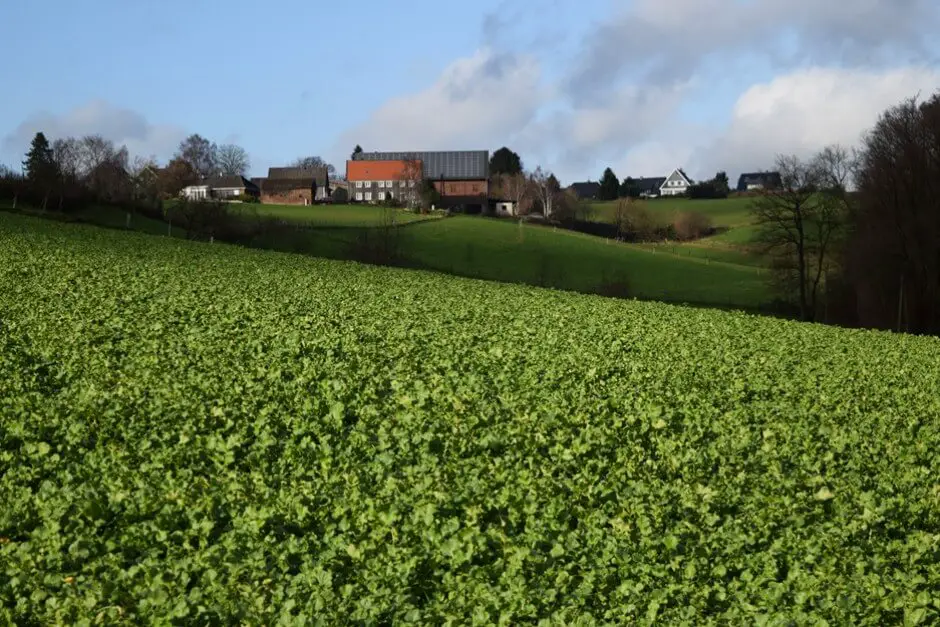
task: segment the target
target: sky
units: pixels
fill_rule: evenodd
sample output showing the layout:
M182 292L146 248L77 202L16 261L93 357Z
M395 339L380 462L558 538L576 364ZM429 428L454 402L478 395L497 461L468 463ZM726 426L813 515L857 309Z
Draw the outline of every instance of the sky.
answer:
M118 0L0 0L0 35L7 61L0 70L0 164L18 168L32 135L41 130L51 138L98 133L137 154L166 162L184 137L195 132L218 143L237 143L249 151L252 176L305 155L320 155L342 171L354 145L379 151L513 149L521 155L525 167L550 169L565 183L598 179L608 165L619 177L664 176L677 166L699 181L725 169L734 180L740 172L772 169L777 154L807 157L828 144L857 145L882 111L910 97L927 98L940 88L940 0L476 0L472 2L358 0L354 3L295 0L268 3L252 0L164 0L155 3Z

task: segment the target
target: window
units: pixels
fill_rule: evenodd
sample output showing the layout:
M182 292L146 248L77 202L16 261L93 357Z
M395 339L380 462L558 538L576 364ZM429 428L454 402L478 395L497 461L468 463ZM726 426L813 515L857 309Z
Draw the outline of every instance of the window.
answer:
M355 197L356 201L360 201L360 203L363 199L363 195L361 192L357 192L355 195Z
M363 186L363 182L361 181L356 181L356 188L357 188L361 189Z
M386 196L385 192L378 192L377 195L377 200L382 201L386 200Z
M240 190L236 189L233 191L233 195L235 196L239 196L240 194Z
M389 180L385 182L387 188L392 188L393 184L394 183L390 180Z
M384 189L385 187L385 182L384 180L378 182L378 187Z
M408 186L412 188L415 186L415 182L414 180L410 180L409 182L408 180Z
M371 202L372 200L372 193L370 192L366 192L364 195L364 200L367 201Z

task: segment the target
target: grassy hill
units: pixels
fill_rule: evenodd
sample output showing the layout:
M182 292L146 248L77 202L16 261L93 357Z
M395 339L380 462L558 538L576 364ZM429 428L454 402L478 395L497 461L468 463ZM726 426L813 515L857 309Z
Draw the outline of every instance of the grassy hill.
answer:
M662 198L646 201L639 201L662 226L670 224L678 213L688 211L701 213L710 217L714 226L719 232L715 235L691 242L673 242L644 244L645 248L668 254L714 260L743 265L764 266L766 261L754 250L752 242L755 234L749 208L754 199L746 197L733 197L725 199L692 200L684 198ZM617 201L592 203L593 214L592 220L611 223L615 214Z
M422 216L410 212L363 205L315 206L233 205L243 215L276 216L297 224L297 230L280 230L257 237L254 246L335 259L366 259L358 243L365 237L374 244L381 235L379 227L393 215L399 226L395 238L400 264L469 277L592 293L602 293L670 302L758 310L771 299L764 274L745 253L733 250L709 249L678 246L632 245L556 228L477 216ZM108 208L93 208L69 217L115 228L126 227L126 213ZM131 219L131 229L159 235L167 232L167 224L134 214ZM183 237L185 233L174 225L173 236Z
M928 624L937 620L940 447L940 340L845 330L739 314L626 301L109 230L5 214L0 222L0 578L0 622L12 624L301 624L315 618L326 624L537 624Z
M397 249L405 265L463 276L504 282L529 284L592 293L621 282L627 286L626 295L644 299L747 309L758 308L770 298L763 274L756 267L672 254L556 228L476 216L455 216L412 223L399 228L395 237ZM293 234L282 234L259 241L261 246L336 259L353 259L356 242L366 229L323 228L315 226ZM371 238L379 237L375 231L369 231Z
M250 204L240 206L241 210L249 214L256 214L262 216L271 216L306 224L322 227L367 227L380 225L387 217L389 210L379 206L363 205L316 205L308 206L286 205ZM402 210L393 210L395 221L403 224L429 219L437 216L424 215Z

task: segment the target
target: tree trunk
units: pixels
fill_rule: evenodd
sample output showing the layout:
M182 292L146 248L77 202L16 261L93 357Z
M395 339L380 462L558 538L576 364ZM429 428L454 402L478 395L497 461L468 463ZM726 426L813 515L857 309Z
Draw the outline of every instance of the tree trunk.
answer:
M901 331L902 319L903 308L904 292L904 274L902 273L900 280L900 284L898 304L897 327L897 332L900 333Z

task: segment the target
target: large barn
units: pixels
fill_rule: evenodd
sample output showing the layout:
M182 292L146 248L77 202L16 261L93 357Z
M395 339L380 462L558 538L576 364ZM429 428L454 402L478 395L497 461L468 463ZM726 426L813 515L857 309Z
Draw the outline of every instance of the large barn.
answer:
M403 199L425 181L431 181L440 196L440 206L445 208L462 207L469 211L482 210L487 206L489 194L489 150L474 151L364 152L355 154L351 160L347 161L346 176L349 186L349 199L355 202L381 202L390 196Z

